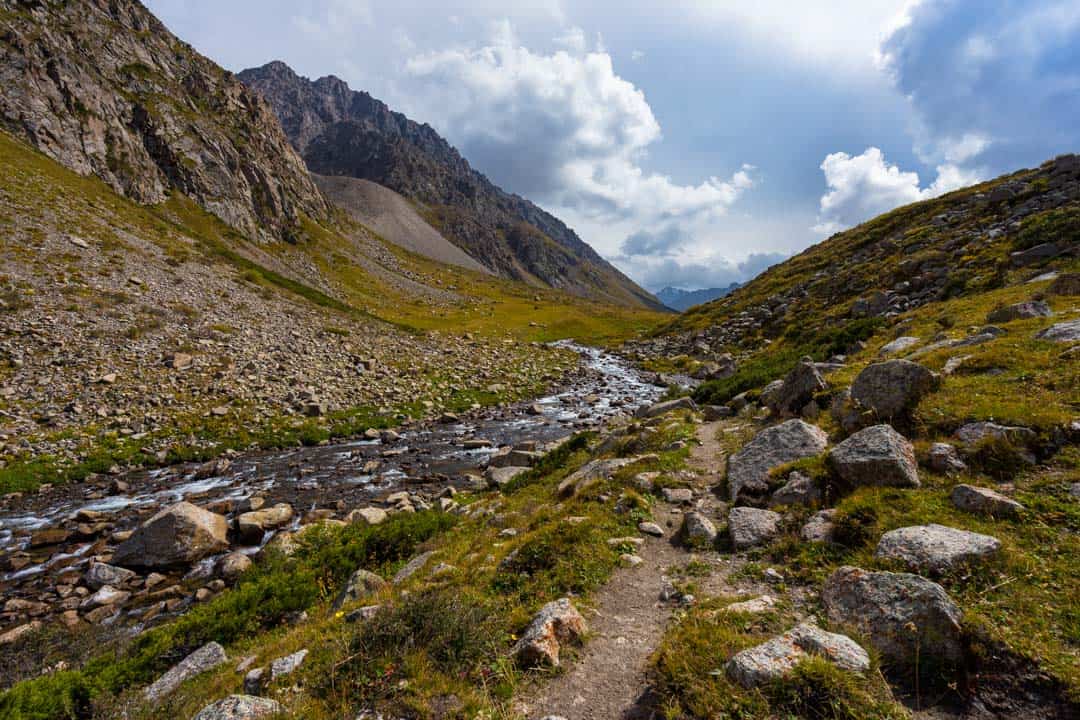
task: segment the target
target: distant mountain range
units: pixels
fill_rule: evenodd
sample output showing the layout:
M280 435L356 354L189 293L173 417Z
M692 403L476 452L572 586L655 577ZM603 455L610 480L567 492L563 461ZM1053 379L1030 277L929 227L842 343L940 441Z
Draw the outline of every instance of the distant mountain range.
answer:
M353 90L341 79L329 75L313 81L297 75L287 64L277 61L239 73L240 80L264 97L274 109L288 137L311 171L324 176L358 178L386 186L418 205L417 210L439 232L489 270L505 278L558 288L583 297L624 305L663 309L658 301L597 254L564 223L526 199L503 191L476 170L429 125L417 123L366 93Z
M727 295L739 287L740 283L735 282L724 288L711 288L695 290L686 290L669 286L658 292L656 296L665 306L674 310L683 311L691 307L705 303Z

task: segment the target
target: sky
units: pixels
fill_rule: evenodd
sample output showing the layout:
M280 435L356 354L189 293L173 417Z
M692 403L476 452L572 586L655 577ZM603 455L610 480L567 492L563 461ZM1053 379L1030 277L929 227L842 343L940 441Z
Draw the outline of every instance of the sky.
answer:
M233 72L280 59L308 78L335 75L442 133L474 166L508 191L520 193L564 220L605 257L649 290L723 286L750 278L770 265L882 212L1080 149L1080 0L689 0L601 0L574 3L567 0L247 0L145 0L172 31Z

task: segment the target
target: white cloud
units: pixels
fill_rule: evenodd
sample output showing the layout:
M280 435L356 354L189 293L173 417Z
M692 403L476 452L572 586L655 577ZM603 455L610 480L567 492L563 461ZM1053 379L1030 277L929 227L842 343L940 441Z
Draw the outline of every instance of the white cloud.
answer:
M631 58L634 62L638 62L642 60L646 57L646 53L644 51L635 49L631 53Z
M952 164L942 164L937 167L937 179L929 186L922 189L918 172L903 172L899 167L888 163L880 149L872 146L856 157L842 152L829 154L821 165L829 191L820 198L820 213L814 231L824 236L852 226L899 206L931 198L974 183L981 179L978 171L966 170Z

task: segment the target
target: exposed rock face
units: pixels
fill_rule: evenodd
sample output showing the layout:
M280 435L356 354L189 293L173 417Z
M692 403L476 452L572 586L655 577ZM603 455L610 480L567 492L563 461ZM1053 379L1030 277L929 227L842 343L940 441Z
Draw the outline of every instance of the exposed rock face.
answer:
M272 717L284 711L282 706L275 701L260 697L248 695L231 695L204 708L194 716L193 720L255 720Z
M730 497L734 503L751 499L763 501L768 492L769 471L775 467L801 459L818 455L824 451L828 442L826 432L801 420L794 419L763 430L749 443L731 457L728 464L728 480Z
M330 75L313 81L298 76L280 61L241 72L238 77L270 102L289 138L314 173L330 176L346 176L377 182L424 206L429 219L441 233L479 262L503 277L545 284L579 294L621 304L664 309L662 304L600 257L565 224L524 198L504 192L477 171L429 125L416 123L366 93L352 91L344 81Z
M986 323L1003 323L1021 319L1027 319L1039 317L1049 317L1053 315L1049 306L1044 301L1027 301L1000 308L988 313Z
M1025 508L1022 504L991 489L964 484L954 486L950 496L952 503L958 508L974 514L985 515L993 517L1015 517Z
M830 451L829 459L841 479L853 486L874 486L919 487L919 481L914 451L910 442L888 425L876 425L855 433Z
M226 654L222 646L215 642L210 642L189 655L163 675L145 690L145 696L149 702L158 702L173 691L188 679L214 668L228 660Z
M189 563L228 548L226 518L198 507L188 502L180 502L157 513L137 529L130 538L119 545L112 560L118 565L140 567L166 567Z
M738 507L732 509L729 514L729 529L733 546L738 551L767 543L779 533L782 516L772 511L748 507Z
M978 562L996 554L1001 548L1000 541L990 536L956 529L936 524L899 528L885 533L881 538L875 552L875 558L901 561L914 571L929 573L940 573L955 569L961 566Z
M0 44L0 121L9 130L79 174L95 174L120 193L146 205L163 202L174 188L252 239L279 240L295 237L301 212L320 219L328 214L327 205L266 104L233 76L173 36L142 4L133 0L88 0L76 3L26 3L2 0L7 40Z
M911 670L918 656L949 664L961 662L962 656L961 629L961 611L940 585L919 576L905 573L872 572L845 565L835 571L826 582L822 592L822 600L830 621L859 629L887 662L903 670Z
M846 636L825 631L810 623L804 623L789 631L762 644L739 652L726 664L726 671L729 677L744 688L751 689L781 679L790 673L798 663L809 655L823 657L842 669L861 674L866 672L870 666L869 656L863 648Z
M937 375L921 365L907 360L895 359L869 365L856 377L851 389L851 399L860 406L873 412L878 419L885 420L902 417L912 409L922 397L937 387L940 381Z
M784 379L779 389L770 399L769 407L773 412L783 415L798 415L803 407L812 399L815 393L826 389L827 385L811 358L805 357L796 365Z
M579 641L587 629L585 621L567 597L547 604L540 610L513 649L513 654L518 663L527 667L539 665L559 666L559 655L561 644Z

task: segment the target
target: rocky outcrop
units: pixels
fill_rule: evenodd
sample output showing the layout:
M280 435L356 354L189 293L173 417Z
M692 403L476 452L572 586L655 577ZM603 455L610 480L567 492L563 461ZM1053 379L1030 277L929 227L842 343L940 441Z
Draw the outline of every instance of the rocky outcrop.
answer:
M825 431L796 418L766 429L731 457L728 464L728 482L730 498L734 502L751 500L761 502L767 495L769 487L769 471L781 465L821 454L829 443Z
M829 454L829 460L836 472L844 482L853 487L868 486L919 487L919 482L914 450L910 442L888 425L877 425L859 431L832 449Z
M135 567L164 568L193 562L228 548L226 518L198 507L188 502L181 502L160 511L135 530L131 536L117 547L113 560L118 565Z
M302 213L318 218L329 215L327 205L266 104L232 75L181 42L140 3L133 0L88 0L76 3L30 3L2 0L4 39L0 44L0 124L69 168L83 175L96 174L117 192L145 204L163 203L174 190L185 194L251 239L269 241L296 238Z

